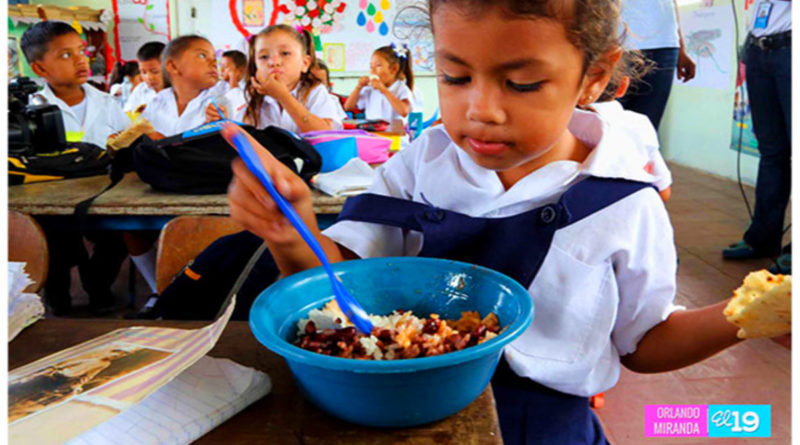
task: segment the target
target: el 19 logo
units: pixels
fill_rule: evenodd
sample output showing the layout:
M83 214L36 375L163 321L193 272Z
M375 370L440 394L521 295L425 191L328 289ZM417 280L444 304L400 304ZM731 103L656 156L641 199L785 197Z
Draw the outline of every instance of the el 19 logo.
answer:
M709 405L708 409L709 429L708 428L709 437L771 437L771 409L770 405Z

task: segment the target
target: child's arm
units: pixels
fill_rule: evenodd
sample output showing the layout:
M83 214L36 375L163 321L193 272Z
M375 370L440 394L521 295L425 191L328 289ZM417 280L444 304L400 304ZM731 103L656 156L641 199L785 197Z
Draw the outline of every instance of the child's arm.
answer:
M393 94L387 88L380 80L372 79L371 86L381 92L387 99L395 111L403 117L408 116L411 108L410 101L407 99L400 100Z
M691 310L673 312L666 320L652 328L639 342L635 352L621 358L622 363L628 368L636 372L647 373L663 372L678 369L701 361L741 341L737 336L738 327L728 322L723 314L723 310L728 302L727 300L713 305Z
M287 219L283 215L257 178L250 172L241 160L237 158L232 165L234 176L228 190L228 194L231 217L246 229L264 239L273 256L281 272L285 276L320 265L316 257ZM347 258L333 241L323 235L319 231L311 199L311 192L302 179L275 158L253 138L234 124L227 124L221 133L230 143L233 135L237 132L242 132L246 135L261 159L262 163L272 178L276 188L286 200L290 202L320 243L331 262L337 262Z
M256 89L275 98L296 124L300 132L305 132L334 129L331 120L321 118L311 113L302 103L292 96L290 92L277 76L272 76L265 81L261 81L254 77L253 82Z
M205 122L214 122L222 119L217 108L213 103L209 103L205 111ZM223 105L219 105L219 108L225 116L229 116L227 108Z
M356 86L348 97L344 105L345 111L353 111L357 109L357 105L361 90L365 86L369 83L369 76L362 76L359 80Z

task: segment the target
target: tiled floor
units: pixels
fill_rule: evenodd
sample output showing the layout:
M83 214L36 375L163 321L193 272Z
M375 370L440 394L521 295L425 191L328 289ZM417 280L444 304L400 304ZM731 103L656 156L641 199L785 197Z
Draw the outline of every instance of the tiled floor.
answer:
M623 370L619 383L605 394L605 406L596 411L604 426L610 441L616 445L639 444L672 444L689 445L702 443L735 444L741 443L786 444L790 443L790 389L791 363L790 350L770 340L748 340L703 362L675 372L645 375ZM723 261L720 251L723 247L740 239L750 220L737 183L671 164L674 181L672 198L667 205L674 227L680 262L678 273L678 302L690 308L708 305L728 298L749 271L770 266L770 260L755 260L740 262ZM644 406L648 404L769 404L772 408L772 437L768 439L661 439L644 437ZM754 189L745 187L752 206Z

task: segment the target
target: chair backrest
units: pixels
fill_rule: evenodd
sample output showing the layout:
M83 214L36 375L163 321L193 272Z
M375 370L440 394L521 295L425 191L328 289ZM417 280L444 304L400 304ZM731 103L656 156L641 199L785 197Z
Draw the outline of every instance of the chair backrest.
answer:
M8 243L9 248L8 257L9 261L26 262L25 270L35 283L26 288L24 292L38 292L42 287L47 277L49 262L49 254L45 235L40 225L29 215L9 210Z
M162 292L170 283L174 276L178 274L189 261L193 259L208 246L221 237L244 230L229 217L219 216L181 216L169 221L163 228L159 237L156 264L156 282L158 294Z

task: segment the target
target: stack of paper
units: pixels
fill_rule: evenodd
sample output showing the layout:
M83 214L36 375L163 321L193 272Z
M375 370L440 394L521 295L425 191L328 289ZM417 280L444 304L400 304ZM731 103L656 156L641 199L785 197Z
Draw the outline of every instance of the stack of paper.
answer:
M315 176L312 182L314 186L323 192L332 196L353 196L364 192L371 184L375 174L373 169L364 161L359 158L353 158L342 167L336 170L326 173L322 173Z
M9 304L8 308L9 320L9 341L13 340L24 328L32 324L43 317L45 309L39 296L35 294L23 292L33 282L24 270L25 266L25 262L8 262L8 278Z

